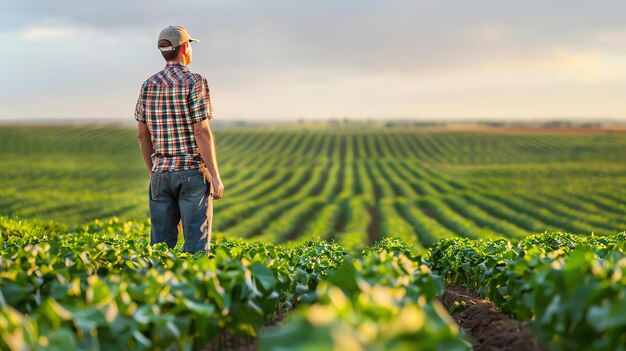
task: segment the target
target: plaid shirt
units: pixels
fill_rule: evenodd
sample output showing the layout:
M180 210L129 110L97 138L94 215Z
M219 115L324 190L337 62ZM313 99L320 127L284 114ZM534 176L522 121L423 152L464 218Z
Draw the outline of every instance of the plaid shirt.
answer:
M188 70L186 66L177 63L167 63L165 69L148 78L142 86L135 110L135 119L139 122L146 123L150 132L154 151L151 156L153 164L152 172L158 172L198 169L202 162L194 136L193 124L204 120L213 118L213 112L209 94L208 84L205 78Z

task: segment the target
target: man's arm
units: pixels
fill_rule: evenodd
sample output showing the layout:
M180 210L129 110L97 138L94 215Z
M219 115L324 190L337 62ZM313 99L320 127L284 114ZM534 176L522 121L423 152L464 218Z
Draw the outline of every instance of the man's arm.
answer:
M153 165L152 161L151 156L153 152L153 146L150 133L146 123L138 122L138 140L142 154L150 175L152 175L152 169Z
M200 122L194 124L194 135L199 151L206 166L212 178L212 183L214 188L213 199L219 199L222 197L224 188L220 177L218 168L215 148L214 137L212 133L207 119L205 119Z

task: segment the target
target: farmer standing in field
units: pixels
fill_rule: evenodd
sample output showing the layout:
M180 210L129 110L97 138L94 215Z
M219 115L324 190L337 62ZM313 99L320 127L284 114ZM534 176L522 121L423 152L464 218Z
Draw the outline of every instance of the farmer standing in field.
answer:
M191 72L186 66L193 60L191 42L195 41L182 26L169 26L159 34L158 48L166 61L166 67L143 82L135 111L135 118L138 123L138 137L141 150L150 175L149 198L151 224L150 245L165 242L171 249L178 241L178 222L182 221L185 252L209 251L211 236L213 211L212 200L222 198L224 188L219 174L216 156L214 138L208 122L213 116L207 81L202 75Z

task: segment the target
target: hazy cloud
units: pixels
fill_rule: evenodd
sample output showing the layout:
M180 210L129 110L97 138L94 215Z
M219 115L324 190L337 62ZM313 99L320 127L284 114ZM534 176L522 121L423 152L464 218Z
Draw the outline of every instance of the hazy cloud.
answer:
M208 76L218 118L281 118L351 116L366 118L440 116L462 117L537 116L555 115L624 117L624 107L612 99L624 93L626 74L623 68L626 57L626 26L623 21L626 3L610 1L468 0L416 1L331 0L191 1L185 3L141 1L111 1L97 5L83 2L38 0L0 3L0 41L19 52L19 59L3 54L0 64L12 67L6 75L9 83L0 87L1 118L30 117L113 117L130 118L141 81L164 65L155 47L158 32L167 25L181 24L202 41L195 46L192 69Z
M32 26L24 29L20 31L19 36L22 39L28 41L44 41L64 39L68 39L74 37L76 34L76 29L71 27L62 27L40 26Z

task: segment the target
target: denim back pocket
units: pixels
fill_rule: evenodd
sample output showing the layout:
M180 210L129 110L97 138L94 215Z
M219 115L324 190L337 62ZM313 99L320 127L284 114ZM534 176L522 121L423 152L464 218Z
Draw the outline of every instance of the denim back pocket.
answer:
M206 189L206 181L203 176L202 173L197 170L191 171L186 171L181 174L182 192L190 195L197 194L202 191Z
M159 188L160 176L157 172L153 172L150 179L150 184L151 196L152 200L156 200L157 196L158 198Z

